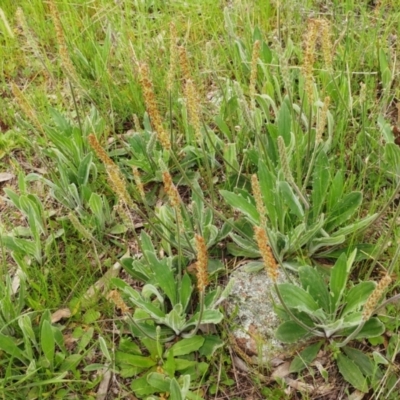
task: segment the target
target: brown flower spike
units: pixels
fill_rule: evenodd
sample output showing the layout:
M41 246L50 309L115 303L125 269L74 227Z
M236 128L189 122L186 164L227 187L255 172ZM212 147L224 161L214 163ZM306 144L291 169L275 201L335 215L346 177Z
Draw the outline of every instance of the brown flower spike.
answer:
M140 174L137 168L138 167L133 166L132 168L132 172L135 182L137 188L140 195L143 201L144 200L145 202L145 193L143 184L141 180Z
M313 84L314 80L313 75L313 67L315 59L315 50L316 44L319 25L318 20L310 19L308 22L308 29L306 38L305 43L305 47L303 65L303 74L305 78L305 92L307 96L308 100L311 106L313 103Z
M376 307L380 299L391 282L392 280L390 276L391 275L385 275L380 281L374 290L369 297L364 307L363 313L362 316L363 320L366 321L370 318Z
M188 79L185 86L186 98L188 112L190 121L194 129L195 135L197 142L202 142L201 126L200 117L199 102L197 92L194 83L191 79Z
M34 110L31 106L22 92L19 88L15 83L11 82L11 89L14 96L19 106L29 119L34 126L42 133L44 133L44 131L41 124L38 119Z
M117 290L113 290L108 293L107 298L110 301L123 313L130 313L130 309L126 304L122 298L120 294Z
M208 257L206 245L204 238L202 236L195 234L195 242L197 254L196 270L197 282L197 287L199 292L203 292L208 284L208 272L207 268L208 264Z
M167 170L162 173L163 178L164 188L165 191L168 196L170 204L174 208L176 216L177 223L180 228L184 227L183 226L183 222L181 210L180 206L181 204L181 200L178 191L176 187L173 183L171 175Z
M60 17L57 7L54 0L49 0L48 3L50 10L51 17L55 28L58 47L61 63L62 66L67 75L76 82L78 82L76 71L74 67L70 58Z
M184 81L185 82L190 79L191 79L191 77L188 59L187 56L186 48L183 46L179 46L179 57L181 70L183 75Z
M151 120L153 127L157 134L157 137L162 146L166 150L171 150L171 143L168 135L163 126L161 117L157 107L156 102L152 81L151 80L148 65L142 62L139 66L140 83L142 87L146 108Z
M131 198L126 189L126 183L124 178L119 168L111 159L107 154L98 141L94 134L90 134L88 137L89 144L103 163L106 169L110 186L114 192L125 205L134 208L134 205Z
M250 101L250 108L253 112L254 111L256 103L255 102L256 91L257 69L257 64L260 52L261 42L258 40L254 42L253 47L251 65L250 81L249 85Z
M253 174L251 178L251 183L253 195L256 202L256 207L258 212L260 216L260 226L263 227L266 225L266 211L262 197L259 181L256 174Z
M269 278L275 283L279 275L278 266L269 244L268 238L266 232L263 228L258 226L254 226L255 237L256 241L264 262L265 269L267 273Z
M321 40L324 62L326 67L328 71L332 72L333 62L333 58L332 49L333 47L331 37L331 29L330 25L328 21L324 19L320 19L319 22L321 34Z

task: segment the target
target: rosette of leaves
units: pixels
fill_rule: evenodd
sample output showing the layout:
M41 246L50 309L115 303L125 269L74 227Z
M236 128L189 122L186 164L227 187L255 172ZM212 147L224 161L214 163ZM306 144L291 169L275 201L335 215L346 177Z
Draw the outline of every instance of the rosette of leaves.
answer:
M170 398L179 399L201 399L193 390L191 383L197 382L203 378L208 370L209 366L204 357L211 357L217 348L223 346L223 341L216 336L210 335L197 335L190 338L182 339L167 348L157 339L141 338L141 347L128 338L121 338L118 349L115 354L115 362L119 375L124 378L134 378L130 387L138 398L155 399L160 397L151 397L157 394L170 393Z
M130 327L133 334L138 337L148 337L153 339L157 338L157 327L162 328L159 335L161 341L172 341L178 336L188 338L195 335L200 324L218 324L224 316L217 308L218 304L228 296L228 289L222 291L219 287L204 296L198 296L194 291L190 275L186 273L181 276L179 263L184 261L176 257L167 257L159 259L148 235L142 232L141 241L143 256L140 260L134 260L130 258L123 259L121 262L125 270L135 279L145 283L140 291L133 288L121 279L113 278L113 284L125 294L128 302L135 306L135 313L130 320Z
M332 269L328 285L321 273L316 268L306 265L298 268L300 286L293 283L283 283L277 285L280 297L286 309L290 310L290 316L283 309L281 315L290 318L279 326L277 332L277 337L281 342L293 343L306 338L314 336L325 338L335 342L347 337L356 331L359 326L363 325L354 338L358 339L378 336L384 332L384 326L378 318L372 317L364 322L362 308L375 288L377 283L370 281L361 282L348 289L347 285L351 267L356 256L356 249L348 257L343 253L338 259Z
M3 234L0 230L0 241L7 249L11 251L14 259L22 269L26 268L25 256L34 260L41 265L45 260L49 250L54 241L65 232L61 229L55 232L48 228L48 222L49 212L45 211L43 203L37 195L29 193L27 187L27 177L21 172L18 177L19 195L9 188L5 188L4 191L8 197L8 201L19 210L27 221L27 226L16 226L7 234Z
M82 126L76 126L55 109L50 109L52 119L53 127L45 126L46 134L50 141L50 145L43 149L43 153L51 159L55 164L54 172L49 179L35 173L29 174L27 179L34 181L39 180L46 184L50 189L50 194L59 202L69 209L76 211L79 215L83 215L93 190L89 178L93 176L93 181L96 181L97 173L97 169L91 152L88 147L86 138L89 133L96 132L102 132L104 129L104 122L98 114L94 107L90 114L83 122Z
M372 281L363 281L348 288L348 280L352 265L356 256L356 249L348 257L343 253L337 260L331 272L328 283L316 268L307 265L299 267L299 284L289 283L278 284L277 289L282 305L277 307L279 314L284 320L279 326L276 332L277 339L285 343L295 343L304 339L320 338L319 341L308 346L294 359L291 365L291 372L299 372L312 362L317 356L319 350L324 343L328 342L335 358L340 372L346 380L359 390L364 392L368 391L366 375L371 375L374 369L368 357L360 352L347 346L350 341L377 337L383 334L385 327L379 318L373 316L366 319L362 309L376 287L376 283Z
M181 249L188 253L193 253L193 248L192 244L196 230L201 232L206 242L208 249L226 238L232 229L232 221L224 222L220 228L215 224L214 217L214 213L212 209L205 206L203 199L200 194L202 191L197 181L191 181L192 189L191 204L183 209L182 216L183 227L178 227L173 208L169 205L163 205L158 208L157 215L161 222L160 227L163 233L165 239L162 240L161 243L166 251L170 251L170 246Z
M364 229L375 220L376 214L357 219L349 223L350 218L354 216L361 205L363 197L360 191L345 192L345 178L343 172L339 170L332 176L330 160L322 147L318 152L313 163L310 184L306 190L298 188L292 179L287 179L280 165L268 160L258 159L258 179L260 183L261 192L266 211L268 235L276 255L282 260L289 260L299 256L310 258L321 256L334 255L333 251L345 242L346 238ZM221 190L221 194L227 203L235 209L239 210L244 216L235 222L236 229L229 235L234 242L227 247L232 254L238 256L259 257L260 253L253 237L253 225L260 225L260 215L254 198L247 189L243 188L234 192ZM300 198L306 199L307 204ZM298 191L303 192L300 197Z
M141 170L141 179L143 183L154 182L162 182L162 172L159 166L159 159L163 160L168 166L170 157L168 153L161 148L157 143L157 135L153 130L147 113L145 113L143 120L144 130L140 132L136 132L128 139L127 147L130 158L126 163ZM195 179L196 173L192 168L196 166L199 158L198 150L190 145L181 150L182 159L180 157L180 163L185 170L186 176L190 179Z

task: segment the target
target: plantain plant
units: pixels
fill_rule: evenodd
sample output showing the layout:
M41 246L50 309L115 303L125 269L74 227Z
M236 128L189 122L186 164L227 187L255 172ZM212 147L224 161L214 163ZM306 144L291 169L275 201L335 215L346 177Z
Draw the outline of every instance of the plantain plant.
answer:
M289 283L277 284L277 289L282 305L278 307L280 316L285 320L277 328L276 337L284 343L294 343L306 339L317 338L319 341L306 347L301 356L294 359L291 368L293 372L299 372L314 360L323 343L328 342L340 371L345 379L358 389L364 392L369 391L363 371L363 358L347 346L352 340L359 340L378 337L385 331L385 326L381 320L374 315L387 288L391 282L390 272L394 264L388 269L388 273L377 283L373 281L363 281L353 285L349 285L349 280L357 250L354 250L348 257L343 253L337 260L331 271L328 282L316 268L306 265L301 266L298 270L300 285ZM399 249L393 259L397 260Z
M157 327L161 327L160 337L161 341L171 341L178 337L190 338L197 334L200 324L218 324L223 319L223 315L218 309L218 305L229 295L229 288L222 291L220 287L204 295L204 291L208 274L207 268L208 260L204 255L198 256L201 262L197 261L197 286L199 290L198 296L194 291L192 281L189 274L181 272L184 261L172 256L159 259L148 235L142 231L141 238L143 257L138 260L126 258L121 261L124 268L133 278L145 283L141 291L132 288L129 284L118 278L113 279L113 284L127 296L128 302L136 307L135 314L129 319L131 332L138 337L148 337L155 340L157 336ZM194 306L196 297L200 297L196 307ZM205 243L202 250L205 251Z
M187 254L193 253L193 243L196 230L200 230L206 242L207 249L219 243L227 237L232 228L231 221L225 221L219 229L215 223L213 210L209 207L205 206L204 200L200 194L201 189L197 181L191 181L192 191L190 207L181 207L182 211L181 227L177 222L174 208L166 204L161 206L156 210L156 214L162 224L159 224L165 238L161 242L165 250L171 252L171 247L180 248Z
M1 243L12 252L13 257L22 269L26 267L25 257L32 259L41 264L45 261L48 250L56 238L62 235L64 231L60 229L54 232L49 228L48 223L49 212L45 210L43 203L37 195L28 192L27 183L27 177L21 172L18 177L18 183L20 194L18 194L10 188L5 188L4 191L8 197L8 201L21 212L27 223L27 227L21 226L14 227L8 234L0 234Z
M265 206L265 215L260 215L255 199L246 188L238 189L234 192L221 190L221 194L227 203L235 209L240 211L244 216L235 223L237 230L229 235L234 243L230 245L231 254L258 257L259 253L255 242L252 238L252 226L259 225L262 218L267 218L268 235L277 257L281 259L290 260L300 256L305 259L332 254L337 247L344 244L347 238L363 230L376 219L377 213L351 221L361 206L363 198L361 191L351 191L346 193L344 173L339 170L332 176L332 162L322 146L316 147L313 160L309 167L309 178L312 178L309 184L305 183L302 188L294 180L290 167L285 140L282 136L278 136L277 141L281 143L280 148L280 161L276 163L270 159L259 157L257 175L260 182L262 200ZM297 146L298 142L293 135L289 135L289 152Z

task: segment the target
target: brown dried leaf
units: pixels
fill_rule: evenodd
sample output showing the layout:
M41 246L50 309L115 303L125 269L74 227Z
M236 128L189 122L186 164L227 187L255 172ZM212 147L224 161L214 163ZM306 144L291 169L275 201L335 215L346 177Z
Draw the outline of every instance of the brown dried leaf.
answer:
M77 338L73 337L71 332L70 332L67 334L63 335L64 343L65 346L68 351L72 352L74 349L78 340Z
M108 389L112 375L110 370L108 368L104 373L101 382L100 382L96 397L96 400L105 400L108 392Z
M277 356L278 357L273 357L270 361L270 365L273 367L277 367L285 362L284 359L281 358Z
M290 374L290 362L284 362L284 363L277 367L272 374L271 377L275 379L278 378L284 378Z
M11 289L12 294L16 294L18 291L20 286L21 276L23 273L21 269L19 267L12 280L12 284Z
M64 318L68 318L71 316L71 312L69 308L65 308L55 311L51 316L51 323L55 323L59 321Z
M243 360L236 356L234 356L233 359L234 364L237 369L244 372L249 372L249 368L245 362Z
M361 392L357 390L351 394L348 398L348 400L362 400L364 397L365 395L366 394Z
M317 394L320 396L325 396L329 393L333 392L334 388L334 385L330 384L323 384L325 385L321 385L315 388L315 394Z
M296 390L303 392L307 392L309 393L314 391L314 386L310 385L300 381L291 379L290 378L286 378L285 380L288 385Z
M10 173L5 172L1 172L3 173L0 173L0 182L5 182L10 180L14 178L14 175Z

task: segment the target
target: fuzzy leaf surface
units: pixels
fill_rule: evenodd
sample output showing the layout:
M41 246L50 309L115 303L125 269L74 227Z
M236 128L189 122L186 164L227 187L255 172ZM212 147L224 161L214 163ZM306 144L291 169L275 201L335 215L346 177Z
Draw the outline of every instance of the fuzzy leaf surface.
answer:
M278 340L284 343L295 343L300 340L305 338L309 333L308 331L303 328L293 321L286 321L279 325L275 335Z
M330 306L330 295L327 288L327 284L322 277L322 276L316 269L309 266L304 266L299 268L299 276L302 286L313 298L325 312L329 312Z
M364 393L368 392L368 386L365 378L358 366L349 358L345 354L339 353L337 359L337 364L340 372L344 379L349 383L355 388Z
M312 314L320 308L320 307L309 293L302 288L292 284L288 283L278 284L278 288L282 298L285 303L287 307L297 309Z

